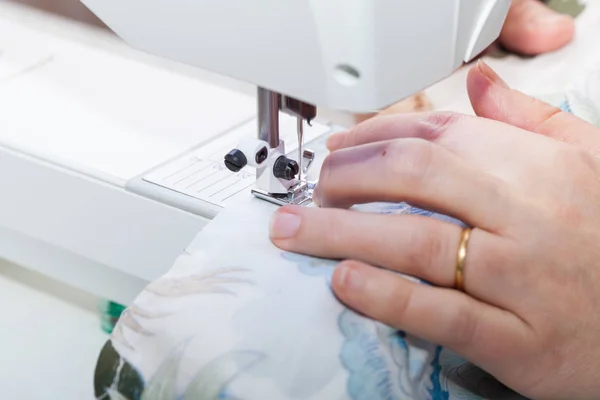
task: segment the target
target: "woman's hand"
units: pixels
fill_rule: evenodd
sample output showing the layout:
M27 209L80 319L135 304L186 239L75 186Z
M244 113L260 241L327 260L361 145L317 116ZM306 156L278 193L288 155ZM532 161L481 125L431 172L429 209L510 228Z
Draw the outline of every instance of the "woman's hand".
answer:
M275 215L271 228L272 241L284 250L343 260L333 276L333 289L340 300L358 312L419 337L447 347L486 370L508 386L528 397L550 399L597 399L600 392L600 158L600 130L568 114L510 89L486 66L480 63L470 71L468 82L469 93L475 109L482 118L443 113L388 116L367 121L347 133L333 136L329 142L333 151L324 164L316 196L322 208L282 207ZM464 271L464 291L455 290L457 254L462 227L436 219L410 215L376 215L348 210L352 205L380 201L408 203L458 218L473 228L467 249ZM414 283L391 271L396 271L427 280L437 287Z

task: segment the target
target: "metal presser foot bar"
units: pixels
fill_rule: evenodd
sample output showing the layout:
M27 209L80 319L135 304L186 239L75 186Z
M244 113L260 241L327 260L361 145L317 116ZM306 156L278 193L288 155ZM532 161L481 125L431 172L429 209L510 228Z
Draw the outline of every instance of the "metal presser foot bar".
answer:
M258 88L258 138L244 138L235 148L225 155L224 160L225 167L231 171L236 173L247 166L256 168L256 188L251 190L253 196L280 206L287 205L307 205L311 203L316 182L308 182L306 178L315 158L315 153L308 149L304 149L304 140L303 125L305 121L310 125L311 121L316 117L316 107L262 88ZM280 110L297 119L298 155L297 160L290 158L285 150L285 142L279 139L279 114Z
M312 106L265 89L258 88L258 123L259 139L268 143L271 148L279 146L279 119L278 115L280 110L297 118L298 156L295 173L298 182L294 184L284 193L272 193L258 188L250 190L253 196L280 206L289 205L307 205L312 203L312 195L317 182L305 181L308 171L315 157L314 151L303 149L303 124L305 120L309 123L316 115L316 108Z

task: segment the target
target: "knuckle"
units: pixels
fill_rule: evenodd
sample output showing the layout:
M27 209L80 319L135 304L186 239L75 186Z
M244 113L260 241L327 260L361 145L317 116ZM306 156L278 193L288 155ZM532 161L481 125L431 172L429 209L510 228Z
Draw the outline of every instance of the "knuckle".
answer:
M433 144L427 141L419 139L405 139L395 141L389 144L389 151L392 155L388 159L388 164L386 169L391 173L394 179L401 179L403 185L407 185L414 188L418 186L431 168L434 158L435 149Z
M436 140L445 134L462 121L465 117L464 115L454 112L434 112L426 115L422 123L423 128L426 133L422 137L428 140Z
M325 212L318 218L315 231L313 233L314 237L318 237L323 239L319 241L321 245L327 249L329 254L334 253L338 254L345 253L349 242L349 238L347 234L347 230L342 227L347 226L345 218L336 210L324 210ZM319 235L319 232L327 232L327 235Z
M447 236L434 234L428 229L419 229L412 231L409 243L409 247L407 255L408 268L414 269L413 273L423 279L430 281L440 281L442 275L440 271L442 267L440 260L444 258L443 254L448 254Z
M484 280L492 282L496 282L499 286L506 285L517 290L527 290L527 282L531 282L524 277L528 277L531 270L525 269L520 271L518 276L519 280L515 281L511 272L520 267L515 264L515 258L519 258L521 254L513 241L495 241L493 246L488 242L476 240L481 238L475 234L480 231L475 230L469 242L467 254L465 261L464 270L465 287L473 294L484 295L486 294L481 292L479 283Z
M530 97L529 100L531 109L538 109L541 117L538 123L533 126L531 130L535 132L542 132L553 123L558 119L563 118L565 114L560 108L554 106L534 97ZM534 31L530 32L536 36Z
M597 177L600 173L600 164L598 159L590 152L586 149L578 146L565 145L560 147L555 156L556 170L559 171L556 177L557 181L561 183L561 194L555 197L551 203L550 212L553 217L570 227L575 227L581 224L586 218L586 207L582 207L582 201L572 201L575 199L586 199L592 192L600 196L600 182ZM586 188L587 194L581 193L582 188Z
M583 147L564 145L559 152L559 156L569 169L567 170L573 170L577 172L592 172L597 175L599 168L599 163L598 158L589 151ZM587 173L586 176L590 176Z
M479 320L472 307L467 301L461 301L456 306L452 315L450 316L448 329L451 339L450 346L458 349L462 349L472 345L477 339Z
M569 202L556 202L553 208L553 218L559 221L566 226L572 229L577 229L586 219L584 214L582 210L579 206Z
M401 321L405 320L410 313L411 308L413 307L415 294L414 288L410 287L403 290L403 293L392 293L389 299L393 298L393 302L388 302L388 304L394 304L393 308L389 310L390 315L385 315L383 319L392 322L390 325L395 326L401 326L401 323L395 323L393 322Z

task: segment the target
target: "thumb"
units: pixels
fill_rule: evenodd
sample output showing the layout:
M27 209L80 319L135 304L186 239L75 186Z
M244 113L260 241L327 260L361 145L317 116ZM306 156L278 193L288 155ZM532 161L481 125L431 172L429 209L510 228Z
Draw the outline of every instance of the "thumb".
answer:
M574 38L575 30L575 23L572 17L556 12L539 0L513 0L499 39L503 46L509 50L520 54L533 55L554 51L568 44Z
M487 64L480 61L470 69L467 79L467 88L471 104L477 116L495 120L550 137L567 143L584 146L594 154L600 155L600 129L572 114L561 111L560 109L542 101L510 88Z

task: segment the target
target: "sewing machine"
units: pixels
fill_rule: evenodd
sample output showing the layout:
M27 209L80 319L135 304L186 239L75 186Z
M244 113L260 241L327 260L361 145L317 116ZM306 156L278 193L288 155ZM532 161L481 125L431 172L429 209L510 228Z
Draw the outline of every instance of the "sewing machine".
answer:
M127 304L147 283L164 274L195 235L221 211L250 193L278 204L310 202L310 191L326 153L324 142L330 133L344 128L328 119L329 110L360 112L378 110L437 82L485 48L497 36L510 2L474 0L405 1L367 0L309 2L297 0L231 1L194 1L84 0L85 4L140 53L111 35L0 1L0 108L0 186L7 188L0 197L0 256L95 294ZM442 81L435 104L444 106L443 96L464 100L464 77L459 76L447 85ZM513 68L520 72L526 67L519 61Z
M498 37L510 4L510 0L331 0L324 1L276 0L197 0L192 2L183 0L129 0L125 4L120 0L81 0L85 5L129 44L141 50L206 69L257 85L257 135L245 138L223 158L226 167L235 173L247 166L256 168L256 184L251 190L257 197L279 204L304 204L309 202L314 185L305 178L315 153L303 148L304 126L318 116L315 105L352 112L367 112L381 109L424 89L448 76L464 63L473 59ZM297 119L297 157L290 157L280 136L279 115L281 111Z

